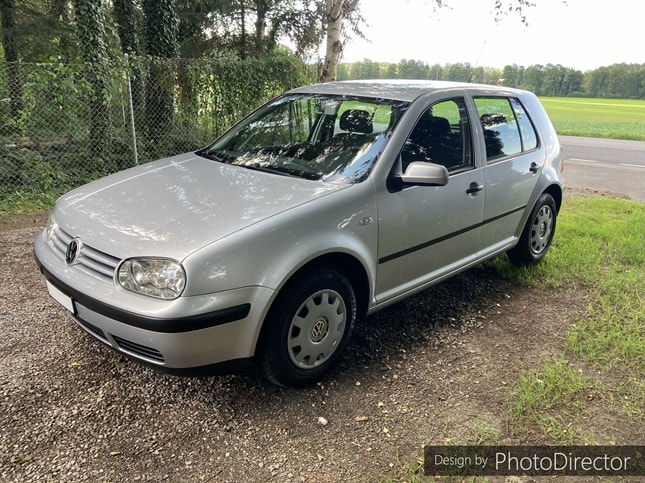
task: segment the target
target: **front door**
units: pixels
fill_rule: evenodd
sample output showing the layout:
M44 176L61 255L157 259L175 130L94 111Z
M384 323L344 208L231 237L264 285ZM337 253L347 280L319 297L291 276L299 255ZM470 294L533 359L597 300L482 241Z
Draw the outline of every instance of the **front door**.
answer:
M472 134L464 100L460 98L454 98L433 104L418 120L400 154L402 172L411 162L422 161L444 165L449 171L449 182L444 186L410 186L382 193L377 201L379 217L379 256L377 272L376 297L378 304L423 287L473 261L479 248L479 240L484 204L484 179L482 169L475 166L472 145Z

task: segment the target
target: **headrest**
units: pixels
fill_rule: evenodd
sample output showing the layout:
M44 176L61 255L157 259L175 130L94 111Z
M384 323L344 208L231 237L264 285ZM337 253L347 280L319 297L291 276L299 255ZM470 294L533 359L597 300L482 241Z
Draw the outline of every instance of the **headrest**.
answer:
M445 118L440 117L428 116L420 119L418 124L418 128L429 134L433 136L445 136L449 135L451 130L449 121Z
M350 132L356 133L369 134L373 132L373 125L371 117L367 111L361 110L346 110L341 116L339 122L340 129Z

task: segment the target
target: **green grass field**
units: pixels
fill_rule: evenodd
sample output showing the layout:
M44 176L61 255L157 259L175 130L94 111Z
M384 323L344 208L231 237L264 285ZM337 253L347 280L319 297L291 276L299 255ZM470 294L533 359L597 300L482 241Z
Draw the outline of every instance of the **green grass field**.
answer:
M559 97L541 97L540 100L548 113L558 133L562 135L568 135L645 141L645 100L605 99L573 98Z

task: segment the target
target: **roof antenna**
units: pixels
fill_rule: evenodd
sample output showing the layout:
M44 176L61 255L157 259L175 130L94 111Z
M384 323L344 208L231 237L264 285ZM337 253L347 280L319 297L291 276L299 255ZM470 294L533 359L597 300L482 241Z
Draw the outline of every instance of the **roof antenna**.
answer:
M477 67L480 61L482 55L488 41L484 41L484 42L481 49L477 59L472 69L471 73L467 82L469 83L471 82L474 75L474 71Z

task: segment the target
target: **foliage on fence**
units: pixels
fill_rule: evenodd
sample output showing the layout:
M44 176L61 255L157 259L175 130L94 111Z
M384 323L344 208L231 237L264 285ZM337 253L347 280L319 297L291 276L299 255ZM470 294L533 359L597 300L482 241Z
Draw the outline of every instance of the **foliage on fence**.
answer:
M110 66L104 106L108 111L110 120L109 137L105 142L107 149L100 149L92 134L97 95L87 74L91 69L88 65L54 63L46 64L0 63L0 202L15 196L29 196L42 199L52 198L73 187L100 176L135 165L130 118L132 109L139 163L196 149L207 144L242 116L273 96L306 82L298 60L286 55L265 59L244 61L232 58L224 58L210 61L180 59L166 60L147 58L113 61ZM171 98L155 103L142 94L151 70L162 77L166 92ZM19 111L13 113L9 79L20 78L22 93ZM128 101L129 84L134 88L132 105Z

